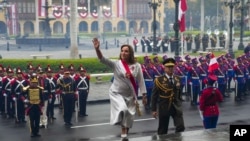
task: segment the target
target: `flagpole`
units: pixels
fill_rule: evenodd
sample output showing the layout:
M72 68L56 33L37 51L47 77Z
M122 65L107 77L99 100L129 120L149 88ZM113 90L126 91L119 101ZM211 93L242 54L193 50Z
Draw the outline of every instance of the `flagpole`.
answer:
M184 56L184 35L182 31L181 33L181 49L182 47L181 55L182 59Z

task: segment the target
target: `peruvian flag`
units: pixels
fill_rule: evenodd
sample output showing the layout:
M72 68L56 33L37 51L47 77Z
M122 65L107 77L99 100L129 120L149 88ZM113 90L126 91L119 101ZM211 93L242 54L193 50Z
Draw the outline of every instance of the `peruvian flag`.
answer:
M38 16L43 17L45 16L45 8L42 6L45 6L45 0L38 0Z
M179 13L178 18L179 22L180 32L184 32L185 30L185 13L187 10L187 5L186 0L180 0L179 5Z
M210 59L211 57L209 64L208 72L212 72L220 67L219 66L219 65L216 58L212 52Z

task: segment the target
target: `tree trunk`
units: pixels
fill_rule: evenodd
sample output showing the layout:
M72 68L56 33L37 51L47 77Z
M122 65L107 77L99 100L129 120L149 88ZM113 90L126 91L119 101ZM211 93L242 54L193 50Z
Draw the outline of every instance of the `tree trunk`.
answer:
M70 39L71 43L70 52L70 56L72 59L76 59L78 55L78 49L77 34L78 25L77 22L77 0L71 0L70 3Z

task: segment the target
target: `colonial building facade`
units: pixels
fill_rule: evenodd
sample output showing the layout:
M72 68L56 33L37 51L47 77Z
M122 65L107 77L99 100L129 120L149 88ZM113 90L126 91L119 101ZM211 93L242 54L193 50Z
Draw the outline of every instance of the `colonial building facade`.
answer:
M107 32L118 33L142 33L152 33L153 17L153 11L152 7L150 8L147 0L112 0L110 5L97 6L94 0L78 0L78 12L77 17L78 33L99 33ZM70 16L70 4L69 0L7 0L8 4L7 8L1 8L0 15L0 34L8 33L10 35L23 35L27 34L34 35L42 35L44 31L45 25L44 19L46 16L46 8L44 8L46 1L49 7L47 15L51 19L49 23L51 30L52 35L57 35L65 34L69 32ZM165 15L164 12L164 7L166 7L167 1L162 0L161 6L157 7L156 14L156 19L157 31L165 29L163 23Z

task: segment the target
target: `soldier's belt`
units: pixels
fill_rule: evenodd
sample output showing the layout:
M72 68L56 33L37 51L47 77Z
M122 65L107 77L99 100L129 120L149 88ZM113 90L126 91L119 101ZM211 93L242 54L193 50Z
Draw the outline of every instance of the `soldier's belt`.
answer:
M6 89L6 91L10 92L12 90L10 89Z
M167 96L159 95L159 97L167 99L169 99L169 103L168 108L169 109L171 105L174 98L173 92L171 95Z
M63 91L62 94L71 94L75 92L73 91L66 91L68 92Z
M51 92L55 92L55 90L51 90Z
M19 92L15 93L18 95L21 93Z
M192 77L192 79L199 79L199 77Z
M228 69L228 71L233 71L233 69Z
M218 76L218 78L225 78L225 76Z
M244 75L238 75L235 77L244 77Z
M159 97L167 99L172 98L173 98L173 95L172 94L168 96L159 95Z
M49 91L47 90L42 91L45 92L45 93Z
M143 79L146 81L153 81L153 79Z
M78 90L87 90L87 88L78 88Z
M201 76L207 76L207 74L201 74Z

